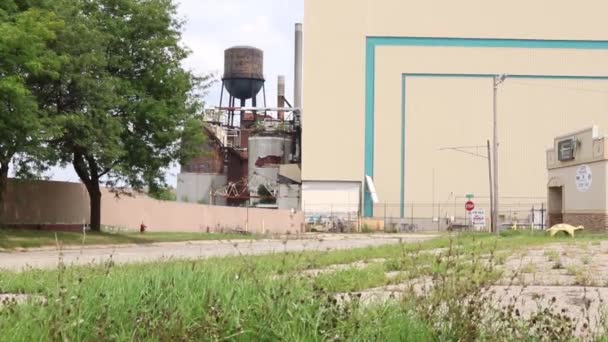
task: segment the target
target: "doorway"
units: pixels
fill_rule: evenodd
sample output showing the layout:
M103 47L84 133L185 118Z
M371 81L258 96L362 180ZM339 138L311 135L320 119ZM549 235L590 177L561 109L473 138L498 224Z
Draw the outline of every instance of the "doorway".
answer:
M548 190L548 227L558 224L563 223L563 186L557 187L549 187Z

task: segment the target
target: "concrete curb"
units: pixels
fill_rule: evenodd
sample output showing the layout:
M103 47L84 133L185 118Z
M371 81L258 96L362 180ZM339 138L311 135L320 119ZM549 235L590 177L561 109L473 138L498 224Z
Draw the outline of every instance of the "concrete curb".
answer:
M283 241L285 237L278 239L272 239L268 238L258 239L220 239L198 240L167 242L155 242L136 244L132 243L126 244L91 245L71 245L56 247L58 246L49 246L29 248L20 248L8 249L0 248L0 253L6 253L8 254L15 253L36 252L68 250L95 249L115 249L137 247L155 247L187 245L208 245L221 243L232 244L238 243L240 244L258 242ZM301 236L298 238L287 238L290 240L313 240L317 238L311 236Z
M56 247L58 246L50 246L30 248L22 248L8 249L0 248L0 253L6 253L10 254L15 253L36 252L69 250L104 249L117 249L137 247L159 247L168 246L191 245L205 245L221 243L230 243L228 244L241 243L274 241L278 240L264 239L255 239L223 240L217 239L219 240L197 240L189 241L167 242L156 242L136 244L132 243L126 244L94 245L71 245Z
M222 243L227 244L244 244L260 242L272 242L288 240L318 240L320 239L329 241L334 240L363 239L365 238L398 239L405 237L412 238L435 236L434 234L409 234L405 235L397 234L333 234L320 233L318 234L302 234L298 236L294 235L277 238L247 239L236 239L198 240L170 242L155 242L136 244L125 244L93 245L81 245L55 246L50 246L30 248L22 248L8 249L0 248L0 253L9 254L16 254L30 252L61 251L85 250L100 249L117 249L137 247L161 247L198 245L202 246Z

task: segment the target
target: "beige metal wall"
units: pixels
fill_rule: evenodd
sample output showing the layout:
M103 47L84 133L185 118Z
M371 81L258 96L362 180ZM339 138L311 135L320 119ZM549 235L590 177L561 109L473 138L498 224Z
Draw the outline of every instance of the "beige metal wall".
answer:
M157 201L144 195L137 195L133 197L123 196L119 198L104 188L102 198L102 225L108 226L124 230L138 230L143 221L150 231L165 232L219 232L240 229L259 234L295 234L302 231L304 220L303 213L289 210L275 210L212 206L187 203ZM3 224L8 226L47 227L51 228L80 227L89 221L89 198L83 185L76 183L33 181L20 181L10 180L4 207Z
M415 37L580 40L608 40L608 29L603 18L608 9L608 2L597 0L584 2L541 0L536 1L516 0L505 2L478 0L449 1L379 0L305 0L304 110L303 181L363 181L364 172L365 97L366 93L365 70L366 37ZM469 193L488 196L487 161L455 152L438 152L438 148L450 146L485 145L492 132L492 81L486 78L407 78L406 99L405 202L440 202ZM608 75L608 50L525 49L519 48L467 48L383 46L376 49L375 81L375 108L374 177L380 201L395 204L400 202L402 73L519 74L544 75ZM499 90L499 103L501 148L500 181L502 197L529 197L542 198L546 196L545 150L554 137L565 132L595 124L608 128L608 81L587 80L508 79Z

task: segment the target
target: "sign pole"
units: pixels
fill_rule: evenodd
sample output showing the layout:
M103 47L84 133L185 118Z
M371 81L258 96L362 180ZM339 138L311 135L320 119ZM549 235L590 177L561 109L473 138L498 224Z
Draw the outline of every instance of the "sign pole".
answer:
M493 80L494 85L493 86L493 174L493 183L494 189L493 193L494 205L494 210L492 214L492 220L495 226L495 233L499 235L498 222L498 188L498 125L497 102L497 98L499 79L496 75Z
M467 195L467 199L468 197L469 199L465 204L465 226L467 226L467 219L468 217L475 208L475 203L470 199L473 198L473 195ZM472 217L470 222L471 224L472 226Z

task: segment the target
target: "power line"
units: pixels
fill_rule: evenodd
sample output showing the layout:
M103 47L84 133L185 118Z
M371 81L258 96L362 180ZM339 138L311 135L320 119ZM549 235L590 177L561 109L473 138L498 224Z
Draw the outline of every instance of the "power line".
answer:
M488 155L484 155L476 152L481 148L486 148L486 146L461 146L459 147L447 147L439 148L438 151L445 151L447 150L460 152L466 154L485 159L488 159L489 157ZM467 149L474 149L477 151L475 152L467 151Z
M574 87L562 86L555 85L541 84L530 83L518 81L511 81L510 83L529 86L536 87L556 88L559 89L574 90L587 92L604 93L608 93L608 90L597 89L589 88Z

